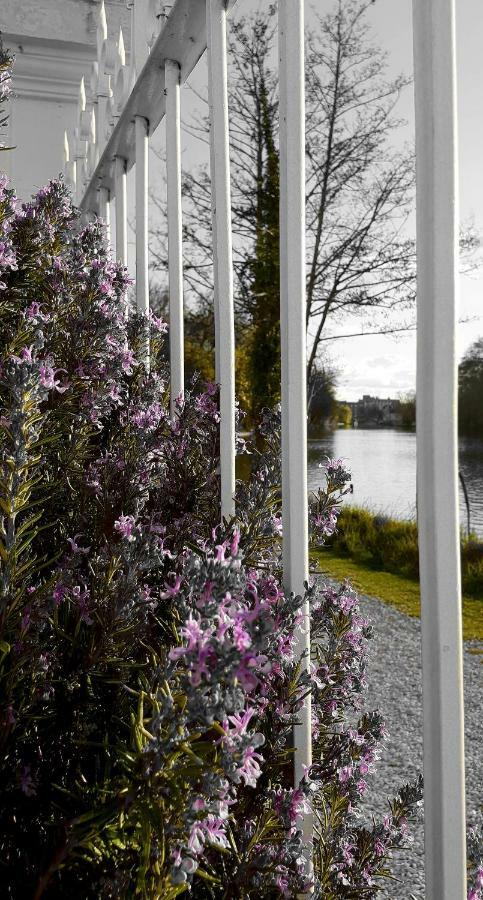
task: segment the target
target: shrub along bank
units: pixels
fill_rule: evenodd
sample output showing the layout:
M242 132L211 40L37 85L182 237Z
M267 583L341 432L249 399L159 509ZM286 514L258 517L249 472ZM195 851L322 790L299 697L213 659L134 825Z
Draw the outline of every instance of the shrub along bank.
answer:
M398 520L357 507L344 507L339 514L337 529L328 539L327 544L337 556L350 558L378 570L385 571L419 581L418 534L416 521ZM478 540L473 534L468 537L462 537L461 544L462 584L464 593L478 598L483 599L483 542Z

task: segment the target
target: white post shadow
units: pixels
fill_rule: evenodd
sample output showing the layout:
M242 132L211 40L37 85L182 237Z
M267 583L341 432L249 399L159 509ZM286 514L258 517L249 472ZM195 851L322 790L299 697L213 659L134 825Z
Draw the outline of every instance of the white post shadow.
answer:
M426 891L427 900L465 900L466 880L462 638L459 538L457 416L457 374L455 344L458 264L458 223L456 85L454 0L413 0L417 179L418 322L417 381L417 461L423 679Z
M116 256L117 260L122 266L127 267L127 184L126 163L124 159L120 157L115 157L115 210L116 232Z
M304 593L304 584L308 579L307 427L306 360L305 219L305 112L304 87L304 0L279 0L280 156L280 263L282 402L282 499L284 588L287 592ZM294 780L297 787L304 775L304 768L312 763L311 702L309 695L298 715L299 723L294 728L295 762ZM310 665L310 628L308 602L304 604L302 621L297 637L296 654L306 669ZM313 823L311 815L304 815L301 822L305 841L311 846L313 839ZM306 855L306 873L310 877L312 873L312 854L310 848Z
M137 312L145 316L149 316L148 242L148 162L149 140L148 135L149 129L147 120L141 116L135 116L135 148L136 152L135 183L136 257L136 300ZM145 346L143 350L143 361L149 370L149 325L146 321Z
M220 384L220 458L221 480L221 516L228 518L234 514L235 468L235 357L231 212L229 154L226 29L226 0L206 0L210 126L210 150L215 300L215 337L217 365L217 378Z
M165 68L167 191L168 257L169 285L169 310L170 376L170 404L171 416L176 415L175 399L184 393L184 337L183 292L182 227L181 164L180 113L180 69L177 62L166 59Z

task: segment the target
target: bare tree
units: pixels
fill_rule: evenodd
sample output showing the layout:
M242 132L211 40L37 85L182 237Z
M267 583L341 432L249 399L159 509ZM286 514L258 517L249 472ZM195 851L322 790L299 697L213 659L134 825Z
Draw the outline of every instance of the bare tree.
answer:
M394 148L401 140L402 120L396 115L398 100L410 81L406 77L387 78L387 56L372 40L366 13L375 0L336 0L331 13L319 17L307 39L306 89L307 237L307 323L311 337L307 362L309 383L315 374L327 324L356 314L364 324L370 318L372 331L386 333L412 326L406 319L415 299L415 246L410 219L414 205L414 155L412 147ZM272 5L252 19L239 19L231 31L230 132L232 158L233 216L237 310L239 321L255 330L252 352L258 346L258 361L266 351L256 343L266 334L278 333L278 104L275 9ZM203 297L211 291L209 175L205 168L184 175L183 184L186 211L184 237L187 260L186 279L192 290ZM207 125L204 120L191 125L192 134L206 141ZM477 242L470 230L462 239L464 251L470 254ZM272 339L270 360L279 352ZM268 397L273 393L267 382Z

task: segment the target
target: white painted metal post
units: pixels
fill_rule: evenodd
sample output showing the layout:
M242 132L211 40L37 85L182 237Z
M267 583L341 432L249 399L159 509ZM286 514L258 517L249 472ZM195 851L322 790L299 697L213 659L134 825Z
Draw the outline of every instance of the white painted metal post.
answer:
M136 116L135 121L136 169L135 175L136 233L136 303L138 313L148 316L149 312L148 246L148 158L149 144L148 133L149 129L147 120L141 116ZM146 367L149 368L149 326L146 322L146 344L143 355Z
M136 166L136 292L137 312L147 315L149 311L148 258L148 121L144 118L138 115L135 120Z
M284 586L286 591L303 594L308 575L307 428L306 365L305 227L305 114L304 89L304 0L279 0L280 158L280 266L282 401L282 502ZM295 786L304 778L304 768L312 762L311 703L308 696L298 716L299 724L294 727L295 761ZM295 651L307 669L310 662L310 629L308 604L305 603ZM301 822L306 842L311 845L313 838L312 816L306 814ZM312 853L308 851L306 861L307 876L312 873Z
M229 154L227 71L226 32L226 0L206 0L210 125L210 154L211 174L215 300L215 333L217 364L217 375L220 385L220 457L221 479L221 515L227 518L234 514L235 466L235 359L231 212Z
M166 60L165 67L166 113L167 194L168 250L169 284L170 356L170 393L171 415L175 415L175 401L177 396L184 394L184 332L183 299L182 227L181 166L180 113L180 70L177 61Z
M123 266L127 266L127 187L126 164L125 160L120 157L116 157L115 162L115 208L116 230L116 257L118 262Z
M413 0L417 173L418 327L417 434L418 515L422 612L426 890L427 900L465 900L466 878L462 640L458 494L457 431L457 378L455 346L458 238L457 141L454 0Z
M104 221L106 229L106 240L109 247L111 239L110 230L110 193L108 189L109 188L101 187L99 191L99 216Z

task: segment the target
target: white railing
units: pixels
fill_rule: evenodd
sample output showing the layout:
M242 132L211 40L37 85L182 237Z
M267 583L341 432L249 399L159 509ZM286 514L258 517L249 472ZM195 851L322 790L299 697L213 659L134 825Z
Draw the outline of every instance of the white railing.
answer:
M418 440L418 508L422 604L426 878L428 900L465 900L466 888L461 617L457 485L455 316L457 233L454 0L413 0L417 155L418 316L417 436ZM138 311L148 313L148 139L165 117L166 137L170 342L172 414L176 396L183 393L183 276L181 198L180 89L204 52L208 51L214 281L216 378L220 385L220 445L221 517L234 514L235 446L234 326L227 83L226 16L236 0L175 0L168 10L160 0L128 0L132 18L129 60L121 31L117 41L109 40L103 0L99 10L97 37L98 58L89 77L90 96L81 82L76 129L65 143L65 175L83 212L100 214L110 229L110 201L115 203L115 252L120 263L127 265L127 172L136 165L136 299ZM306 442L305 220L304 149L304 77L303 0L279 0L280 154L280 277L281 287L283 560L285 589L302 593L308 573ZM308 699L296 731L295 779L311 761L310 703ZM311 645L306 609L297 647L301 656ZM307 816L303 823L306 836L311 839L312 823Z

